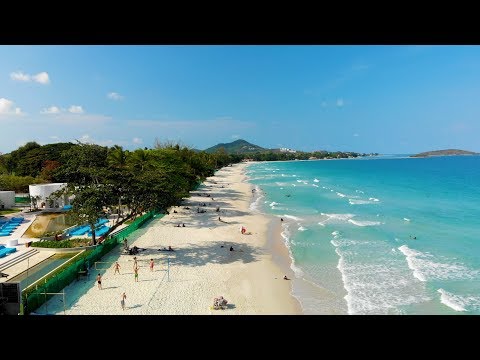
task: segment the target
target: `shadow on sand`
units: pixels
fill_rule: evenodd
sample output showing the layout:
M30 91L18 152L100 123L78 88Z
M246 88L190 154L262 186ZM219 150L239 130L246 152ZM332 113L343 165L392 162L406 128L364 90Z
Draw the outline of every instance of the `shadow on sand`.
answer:
M262 254L254 247L248 244L241 244L232 242L220 241L214 241L207 245L201 246L190 244L170 254L175 254L170 257L170 265L197 266L201 266L209 263L222 264L232 263L239 261L243 263L249 263L254 261L258 261L258 256ZM229 251L231 245L235 251Z

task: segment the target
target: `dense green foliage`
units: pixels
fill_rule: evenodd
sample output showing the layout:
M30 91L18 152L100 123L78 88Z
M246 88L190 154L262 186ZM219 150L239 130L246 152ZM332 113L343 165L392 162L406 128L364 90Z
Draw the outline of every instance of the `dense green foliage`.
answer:
M75 239L59 240L58 241L52 240L45 240L32 242L31 246L33 247L50 248L65 248L84 247L89 245L90 241L90 239L80 238L73 238Z
M455 149L447 149L445 150L439 150L424 152L417 154L409 156L412 157L422 157L437 156L441 156L462 155L478 155L479 153L474 152L470 151Z
M0 190L5 190L14 191L18 193L29 193L29 185L33 184L42 183L46 182L40 178L35 178L31 176L24 176L8 175L4 174L0 176Z
M115 225L110 232L117 226L146 212L153 211L162 211L170 206L178 204L194 188L207 177L213 175L216 169L247 159L262 161L285 160L300 160L330 158L349 158L363 155L351 152L283 152L278 149L265 149L242 140L238 140L228 144L219 144L205 151L197 151L172 143L162 144L157 142L153 149L124 150L121 146L108 147L90 144L57 143L42 146L34 142L30 142L10 153L0 156L0 189L27 193L29 184L48 182L65 182L69 186L51 195L55 197L66 195L71 197L73 208L69 213L76 223L89 224L92 232L93 243L96 243L96 222L107 213L117 213L118 217Z

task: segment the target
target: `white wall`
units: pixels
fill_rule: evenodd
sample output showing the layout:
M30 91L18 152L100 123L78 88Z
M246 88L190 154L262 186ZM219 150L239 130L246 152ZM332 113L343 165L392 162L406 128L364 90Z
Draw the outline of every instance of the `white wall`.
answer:
M12 207L14 206L15 202L15 192L13 191L0 191L0 209L2 208L2 204L5 209L13 208Z
M49 184L45 184L29 185L29 192L31 197L39 196L40 197L37 201L37 206L40 210L40 208L60 208L65 205L69 204L68 198L64 197L59 198L55 200L52 207L47 199L53 192L57 191L62 188L63 188L68 184L64 183L51 183Z

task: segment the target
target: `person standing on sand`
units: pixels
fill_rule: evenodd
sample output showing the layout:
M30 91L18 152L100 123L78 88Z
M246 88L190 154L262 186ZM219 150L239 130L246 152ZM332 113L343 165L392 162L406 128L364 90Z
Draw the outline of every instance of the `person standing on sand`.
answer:
M102 287L101 280L102 278L100 274L100 272L97 276L96 281L97 279L98 289L100 289L101 291Z
M133 269L135 270L135 268L138 268L137 260L136 256L132 259L134 259Z
M118 274L120 274L119 270L120 266L118 262L119 261L117 261L114 266L114 273L115 275L118 271Z
M121 304L122 310L125 310L125 304L126 294L124 291L121 296Z
M150 271L153 272L154 264L154 263L153 259L150 259L150 265L149 265L150 267Z
M138 267L136 267L135 266L134 271L135 282L138 282Z

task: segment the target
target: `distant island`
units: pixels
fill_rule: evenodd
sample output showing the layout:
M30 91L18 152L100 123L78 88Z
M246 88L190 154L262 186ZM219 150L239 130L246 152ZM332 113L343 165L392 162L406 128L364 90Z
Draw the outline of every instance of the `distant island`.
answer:
M444 156L465 155L478 155L479 153L474 152L470 151L455 149L447 149L445 150L440 150L424 152L417 154L409 156L412 157L423 157L440 156Z

